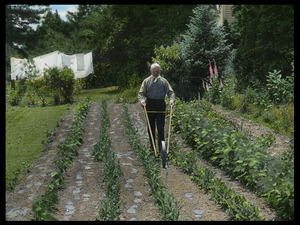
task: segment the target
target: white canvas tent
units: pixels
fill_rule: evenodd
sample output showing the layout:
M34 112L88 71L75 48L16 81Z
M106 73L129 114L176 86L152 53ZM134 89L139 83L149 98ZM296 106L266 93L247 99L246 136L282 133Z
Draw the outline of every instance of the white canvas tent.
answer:
M66 66L71 69L74 73L76 79L85 77L89 75L93 71L92 52L86 54L80 53L82 54L67 55L58 51L54 51L54 52L33 58L35 64L38 70L42 73L39 74L42 75L45 68L50 68L57 67L61 69ZM26 74L24 70L24 65L27 61L27 59L20 59L11 57L11 80L22 79L26 77Z

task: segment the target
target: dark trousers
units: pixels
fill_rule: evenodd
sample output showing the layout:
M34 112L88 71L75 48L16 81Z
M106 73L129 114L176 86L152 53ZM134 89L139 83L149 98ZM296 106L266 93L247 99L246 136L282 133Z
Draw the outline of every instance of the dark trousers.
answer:
M148 113L148 116L151 129L154 141L155 144L156 142L156 133L155 129L157 126L158 136L158 143L159 151L161 151L161 141L163 141L165 140L164 136L165 118L165 113ZM147 111L165 111L166 107L165 100L147 99L146 103L146 107ZM151 144L152 150L153 148L153 146L149 130L148 128L149 139Z

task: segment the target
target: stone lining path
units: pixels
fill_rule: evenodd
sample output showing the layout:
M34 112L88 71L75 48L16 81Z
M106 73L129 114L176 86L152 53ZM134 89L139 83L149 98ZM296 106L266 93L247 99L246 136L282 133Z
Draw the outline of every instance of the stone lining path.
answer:
M29 173L18 184L13 191L6 193L6 220L11 221L18 221L31 220L33 215L32 210L33 199L45 193L46 189L45 185L51 183L51 172L55 171L55 166L53 162L56 156L57 148L59 144L63 144L67 138L67 134L68 130L72 124L72 120L74 115L72 109L69 114L64 117L60 125L56 130L56 134L52 142L48 146L46 150L41 155L37 160L35 164Z
M90 111L87 115L84 125L83 143L80 147L78 152L79 154L74 160L71 167L67 169L64 175L65 179L66 189L61 190L59 193L58 213L54 215L58 220L65 221L80 221L84 220L95 221L99 216L99 212L101 201L104 197L103 169L99 162L94 161L92 154L94 147L97 143L99 138L99 132L101 125L100 119L101 115L99 103L93 102L90 107Z

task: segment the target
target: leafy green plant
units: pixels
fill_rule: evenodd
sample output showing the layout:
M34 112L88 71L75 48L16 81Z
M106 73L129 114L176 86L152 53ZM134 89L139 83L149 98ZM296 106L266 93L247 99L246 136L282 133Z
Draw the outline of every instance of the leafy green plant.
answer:
M20 102L22 98L22 93L19 88L11 88L10 85L6 85L6 102L10 104L7 106L17 106Z
M52 179L51 183L47 185L47 189L45 195L42 196L35 199L33 205L33 214L32 220L38 221L51 220L55 220L57 219L51 215L56 211L55 203L56 205L58 201L58 190L59 190L65 187L64 183L64 179L62 174L64 170L71 166L73 160L78 154L79 145L81 145L84 121L89 110L92 99L86 98L79 108L75 111L74 120L68 132L68 136L64 144L59 145L58 149L57 157L54 162L56 166L56 171L52 172L51 175Z
M293 72L292 76L289 76L285 79L282 78L281 71L274 70L273 72L269 72L268 76L267 77L267 84L266 84L271 100L272 100L276 103L284 103L289 102L294 100L294 74Z
M101 107L102 112L101 117L101 130L99 136L99 141L95 146L93 152L94 159L103 163L104 165L104 176L103 180L105 183L105 192L106 196L102 202L100 208L99 216L98 220L103 221L114 221L118 219L120 212L120 197L119 195L121 178L123 174L119 163L116 158L116 156L112 149L110 145L109 128L110 125L108 111L107 109L108 107L106 102L102 102Z
M25 86L26 84L27 88L26 96L28 96L30 100L30 104L34 105L37 104L41 103L42 106L46 106L47 101L46 98L49 95L50 91L49 87L44 77L40 77L40 78L33 79L29 79L25 81Z
M228 214L231 220L238 221L258 221L265 220L259 216L259 212L258 207L248 202L244 197L237 194L220 179L216 177L214 173L206 167L199 166L194 164L195 158L195 152L190 150L190 152L181 150L173 140L171 143L172 149L170 156L171 160L183 171L189 175L192 181L193 181L212 196L213 200L224 208ZM191 168L186 170L186 167Z
M141 160L143 165L146 177L151 188L151 193L155 199L157 205L164 220L175 221L179 219L179 208L177 205L177 200L167 191L165 186L159 180L159 167L161 164L161 158L156 158L152 153L151 155L150 146L142 146L139 140L137 131L134 127L130 118L128 108L126 104L123 104L125 122L126 130L130 142L133 147L137 152L138 156Z
M266 199L269 204L285 218L289 219L293 218L293 203L294 189L292 184L295 178L291 175L294 171L294 165L292 165L284 158L275 158L267 154L265 150L273 143L274 137L270 134L257 139L251 136L240 128L233 125L224 118L218 116L207 107L206 103L194 101L189 103L181 103L184 106L180 106L180 101L176 104L181 110L176 110L173 117L173 122L175 131L181 133L185 141L191 145L196 150L199 156L208 160L228 173L240 181L262 197ZM289 166L287 170L283 165L287 163ZM273 196L272 200L270 196Z
M51 90L53 94L55 104L59 104L62 100L61 100L63 97L63 102L66 103L71 103L73 100L73 95L75 84L75 78L74 74L72 70L66 67L65 67L61 70L55 67L49 69L45 71L44 76L45 79Z

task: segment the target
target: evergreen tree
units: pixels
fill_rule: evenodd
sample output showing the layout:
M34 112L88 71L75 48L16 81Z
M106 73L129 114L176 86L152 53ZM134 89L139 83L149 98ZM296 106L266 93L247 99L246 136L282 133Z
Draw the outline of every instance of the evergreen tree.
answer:
M72 33L73 29L70 22L63 21L56 10L53 14L50 10L46 15L45 15L41 23L36 29L34 39L36 44L34 48L29 52L33 57L54 51L58 50L67 54L73 54L78 52L72 46L72 42L70 38L70 34Z
M32 7L36 5L6 5L6 45L12 48L17 50L21 57L27 57L27 50L33 47L35 44L33 37L34 37L34 31L32 27L33 24L40 24L41 15L47 11L49 7L45 5L40 5L35 8Z
M202 97L204 91L202 87L202 80L206 80L209 75L209 60L213 62L213 58L217 63L219 76L222 76L222 70L225 66L230 53L231 45L227 43L227 35L223 27L217 25L218 13L214 5L200 5L193 10L193 15L190 20L187 31L182 35L181 40L178 41L180 48L181 58L184 63L179 75L181 80L185 84L177 83L186 90L185 94L186 94L185 98L194 98L197 96L197 92L200 91Z

